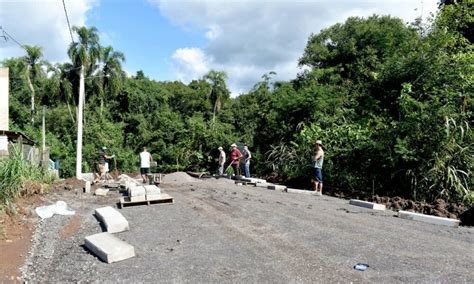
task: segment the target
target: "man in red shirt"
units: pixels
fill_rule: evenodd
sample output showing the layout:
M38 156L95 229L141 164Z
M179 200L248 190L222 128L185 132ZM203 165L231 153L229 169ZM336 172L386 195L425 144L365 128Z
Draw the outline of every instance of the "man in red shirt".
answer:
M242 158L242 154L241 153L237 147L237 146L235 143L231 145L232 149L232 151L230 155L231 164L234 171L234 173L236 176L240 176L241 175L240 170L240 159Z

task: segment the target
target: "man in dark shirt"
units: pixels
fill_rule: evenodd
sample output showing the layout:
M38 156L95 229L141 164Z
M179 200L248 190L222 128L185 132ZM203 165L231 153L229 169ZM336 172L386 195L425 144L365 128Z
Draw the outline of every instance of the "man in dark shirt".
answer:
M109 166L107 160L115 157L115 155L109 156L106 153L107 147L103 146L99 151L99 172L100 174L99 179L107 179L107 174L109 171Z

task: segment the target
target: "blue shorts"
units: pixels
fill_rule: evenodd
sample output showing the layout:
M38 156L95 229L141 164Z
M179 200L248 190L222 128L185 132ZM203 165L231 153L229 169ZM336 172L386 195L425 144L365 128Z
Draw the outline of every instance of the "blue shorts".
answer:
M314 177L316 181L317 182L321 183L323 182L322 169L320 168L312 168L314 169L313 171Z

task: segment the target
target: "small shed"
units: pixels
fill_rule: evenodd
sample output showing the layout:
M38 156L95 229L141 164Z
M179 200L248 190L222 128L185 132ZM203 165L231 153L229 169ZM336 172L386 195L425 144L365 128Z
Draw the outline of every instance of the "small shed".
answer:
M0 130L0 157L9 157L9 149L15 145L19 146L21 151L22 157L27 160L39 163L41 160L41 154L39 150L35 145L35 142L22 133L18 131Z

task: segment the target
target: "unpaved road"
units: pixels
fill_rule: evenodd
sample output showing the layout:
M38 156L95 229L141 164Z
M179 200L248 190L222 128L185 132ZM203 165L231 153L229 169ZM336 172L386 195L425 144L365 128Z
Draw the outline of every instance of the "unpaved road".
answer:
M377 212L352 206L345 200L324 196L320 197L277 192L253 187L237 186L222 179L182 184L161 184L162 190L175 198L175 204L128 207L119 211L129 220L130 230L116 235L135 247L137 257L108 265L89 253L83 246L85 236L102 231L92 213L95 208L105 205L115 205L119 193L102 198L86 195L76 195L73 191L51 194L51 201L64 200L78 211L75 217L58 216L38 222L29 258L23 268L23 280L38 282L74 281L87 282L95 281L160 282L242 282L246 283L331 282L474 282L474 227L449 228L396 218L393 211ZM365 272L355 271L353 266L360 262L371 265Z

